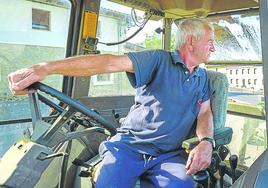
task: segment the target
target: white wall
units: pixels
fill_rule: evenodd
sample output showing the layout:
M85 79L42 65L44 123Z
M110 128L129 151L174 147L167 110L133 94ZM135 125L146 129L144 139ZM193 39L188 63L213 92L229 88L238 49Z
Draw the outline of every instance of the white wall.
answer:
M47 5L29 1L21 0L0 0L0 37L0 43L10 43L30 45L52 46L55 47L66 47L66 43L69 21L69 16L70 10L65 8ZM50 11L50 31L47 31L32 29L32 8Z
M101 23L100 30L100 37L96 36L100 39L98 40L105 43L117 42L122 39L119 33L119 20L107 16L101 15L100 15L99 19L99 23ZM109 53L109 52L113 53L117 53L120 51L121 47L120 46L122 45L108 46L102 44L98 44L97 49L101 51L103 53Z
M263 89L263 85L262 81L263 79L262 66L243 66L241 67L228 67L227 70L227 76L229 81L230 87L236 87L240 88L244 87L250 89L258 90L262 90ZM245 80L245 86L243 86L243 80ZM257 80L256 84L254 84L254 80ZM251 83L249 85L248 81L249 79ZM254 74L254 69L256 69L256 71ZM236 83L236 81L238 78L238 83ZM243 74L242 71L242 70L244 70ZM248 72L249 69L249 74ZM232 75L231 73L232 70ZM232 78L232 83L231 81Z
M256 91L263 90L263 71L262 66L227 66L229 67L219 68L210 68L208 69L223 73L224 74L227 76L229 84L230 87L237 88L244 88L254 90ZM245 81L245 87L243 84L243 78ZM250 78L251 83L249 85L248 81ZM255 85L254 80L256 80L256 84ZM254 69L256 69L255 73L254 74ZM244 69L244 71L242 74L242 70ZM248 69L250 70L248 74ZM238 83L235 81L238 80Z

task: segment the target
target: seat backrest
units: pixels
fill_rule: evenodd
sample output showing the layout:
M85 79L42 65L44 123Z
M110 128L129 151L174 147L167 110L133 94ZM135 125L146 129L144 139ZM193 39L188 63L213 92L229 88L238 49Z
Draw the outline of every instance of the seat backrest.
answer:
M222 73L211 70L207 70L208 77L209 83L209 88L211 95L210 99L211 105L211 109L213 114L214 134L215 136L215 132L219 129L220 129L226 126L225 125L227 110L228 89L229 85L227 77ZM195 121L187 138L191 138L196 136L196 125L197 121Z
M228 91L229 85L227 77L222 73L210 70L207 71L209 82L209 87L212 94L210 99L211 103L211 107L213 115L214 130L216 130L220 128L223 128L225 125L227 110Z

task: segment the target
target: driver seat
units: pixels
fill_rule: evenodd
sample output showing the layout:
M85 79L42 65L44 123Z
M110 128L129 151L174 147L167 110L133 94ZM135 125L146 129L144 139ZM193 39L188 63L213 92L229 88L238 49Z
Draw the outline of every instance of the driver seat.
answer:
M226 76L222 73L210 70L208 70L209 84L210 91L212 91L211 102L211 107L213 115L214 131L214 138L216 143L216 147L213 153L212 158L212 162L210 166L207 170L209 173L199 172L193 175L193 179L198 182L203 181L204 177L208 181L216 181L214 177L208 177L208 173L211 176L218 170L219 163L224 160L227 155L229 151L224 145L231 143L232 133L232 129L229 127L225 127L225 125L227 110L228 86L229 87L228 81ZM98 176L100 168L99 169L101 160L98 155L87 162L90 167L88 170L90 171L90 176L93 186ZM182 147L187 150L191 150L195 146L198 144L198 139L195 135L195 124L189 137L190 139L183 141ZM139 188L139 180L136 185L136 188ZM207 187L202 185L198 185L201 187Z
M225 146L231 142L233 132L231 127L225 127L226 117L227 113L228 91L229 85L227 77L222 73L210 70L207 70L209 81L209 88L212 94L210 99L211 103L211 108L213 115L214 135L214 139L216 143L216 146L213 151L212 156L211 164L206 171L198 172L192 176L194 180L200 184L196 187L203 187L205 188L210 186L211 188L215 187L216 181L220 178L214 176L219 169L220 162L225 160L225 159L229 153L229 149ZM195 137L195 127L194 125L192 131L190 134L190 139L185 140L181 146L187 151L189 151L195 147L199 142L197 137Z

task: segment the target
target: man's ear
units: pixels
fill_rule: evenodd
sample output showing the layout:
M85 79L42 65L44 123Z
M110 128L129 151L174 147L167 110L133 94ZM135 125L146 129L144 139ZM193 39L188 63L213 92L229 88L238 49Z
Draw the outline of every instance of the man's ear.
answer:
M188 49L188 50L192 52L193 51L194 37L191 35L187 35L186 40L186 45Z

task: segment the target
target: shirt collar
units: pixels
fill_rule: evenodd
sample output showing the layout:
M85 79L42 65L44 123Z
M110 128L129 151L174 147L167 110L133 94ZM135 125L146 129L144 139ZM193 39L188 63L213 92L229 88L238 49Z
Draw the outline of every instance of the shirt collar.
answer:
M180 64L184 65L184 64L182 60L178 51L179 50L174 50L176 51L171 52L172 59L173 59L172 63L176 65Z
M173 61L171 62L175 65L181 65L183 68L188 70L188 69L185 65L181 58L179 53L178 50L174 50L176 51L171 52L172 59ZM202 76L199 66L195 67L193 74L193 75Z

